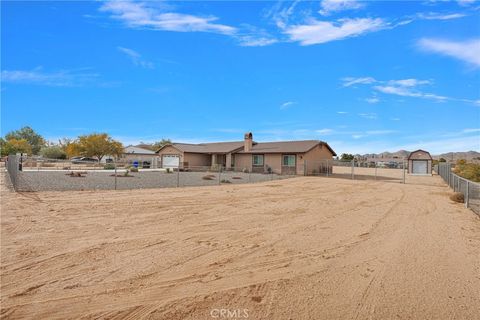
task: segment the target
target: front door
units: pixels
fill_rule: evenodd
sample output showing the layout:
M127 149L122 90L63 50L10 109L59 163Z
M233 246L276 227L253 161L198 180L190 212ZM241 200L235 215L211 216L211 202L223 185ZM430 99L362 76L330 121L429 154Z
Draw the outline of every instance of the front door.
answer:
M296 173L296 155L292 154L294 155L283 154L285 155L282 155L282 174L291 175L295 175Z

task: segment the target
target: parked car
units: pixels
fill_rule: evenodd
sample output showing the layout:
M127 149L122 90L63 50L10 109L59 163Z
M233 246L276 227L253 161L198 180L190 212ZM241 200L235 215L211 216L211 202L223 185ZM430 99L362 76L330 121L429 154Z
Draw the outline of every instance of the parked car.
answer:
M70 159L73 164L91 163L95 163L99 161L98 160L94 158L88 157L74 157Z

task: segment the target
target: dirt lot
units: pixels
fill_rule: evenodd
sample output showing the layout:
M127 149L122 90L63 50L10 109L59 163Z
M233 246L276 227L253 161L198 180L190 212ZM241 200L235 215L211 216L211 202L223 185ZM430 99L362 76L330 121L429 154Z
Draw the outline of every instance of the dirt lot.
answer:
M101 318L106 319L262 319L478 319L480 312L480 219L470 211L448 199L449 190L438 177L413 177L409 184L314 177L303 177L257 184L126 191L45 192L16 194L6 191L2 179L1 222L1 317L7 319Z

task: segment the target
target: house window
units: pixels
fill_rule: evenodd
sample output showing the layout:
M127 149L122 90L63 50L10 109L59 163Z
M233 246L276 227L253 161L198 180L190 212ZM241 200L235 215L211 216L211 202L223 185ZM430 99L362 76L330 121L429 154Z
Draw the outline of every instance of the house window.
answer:
M296 166L296 156L294 155L283 155L282 160L282 165L285 166L293 167Z
M263 166L264 164L264 155L253 155L252 159L253 163L253 166Z

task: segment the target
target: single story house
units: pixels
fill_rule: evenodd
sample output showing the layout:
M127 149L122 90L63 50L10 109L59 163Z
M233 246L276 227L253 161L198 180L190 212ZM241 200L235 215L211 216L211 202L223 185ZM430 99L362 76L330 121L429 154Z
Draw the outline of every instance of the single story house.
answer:
M163 168L171 167L195 170L195 167L220 167L226 170L257 172L271 172L281 174L305 174L305 161L311 161L313 170L315 161L331 160L336 154L330 146L325 142L317 140L268 142L254 142L252 133L246 133L243 141L207 143L198 144L173 143L164 146L157 151Z
M134 165L136 164L138 167L145 168L157 168L159 165L159 158L158 154L154 151L149 149L143 148L136 146L130 145L125 147L122 154L119 158L120 161L125 161L129 164Z
M408 174L432 175L432 158L429 152L420 149L415 151L411 152L408 158Z

